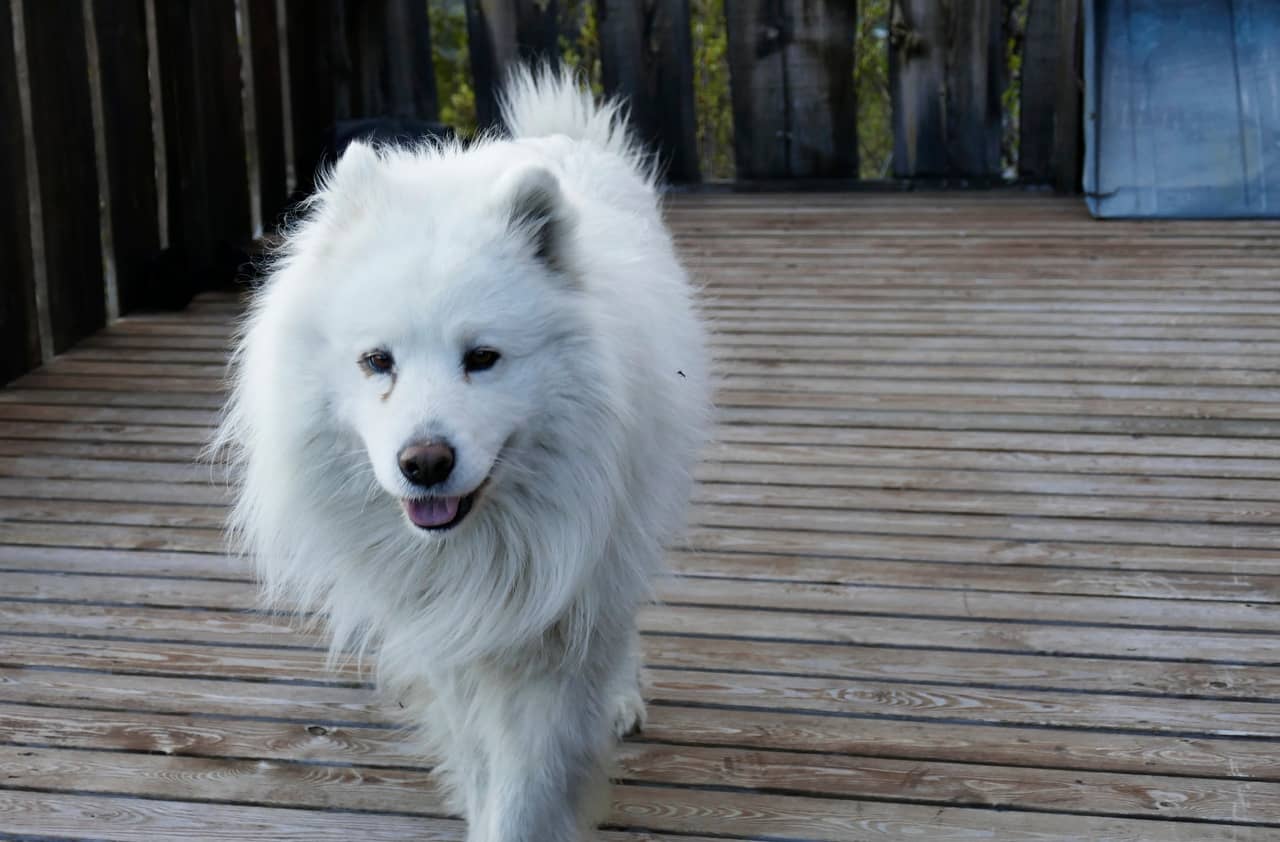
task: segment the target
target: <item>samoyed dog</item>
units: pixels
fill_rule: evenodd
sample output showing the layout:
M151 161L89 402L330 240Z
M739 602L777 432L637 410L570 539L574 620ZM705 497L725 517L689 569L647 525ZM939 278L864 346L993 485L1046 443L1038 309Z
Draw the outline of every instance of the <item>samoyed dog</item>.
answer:
M521 71L507 85L503 114L510 135L411 148L347 147L291 233L247 315L232 362L232 393L216 443L227 452L236 486L231 532L239 549L255 561L269 599L313 610L325 620L338 656L370 654L379 681L420 732L473 842L570 842L587 838L607 808L608 768L616 738L643 723L636 620L668 543L681 527L709 414L708 355L690 286L661 217L652 168L630 139L617 104L597 104L567 74Z

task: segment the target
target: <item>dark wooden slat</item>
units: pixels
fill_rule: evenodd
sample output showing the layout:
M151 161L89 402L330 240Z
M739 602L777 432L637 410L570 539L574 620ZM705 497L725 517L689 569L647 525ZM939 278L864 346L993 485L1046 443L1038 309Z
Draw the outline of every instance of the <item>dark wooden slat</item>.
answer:
M639 137L657 154L667 177L674 182L695 182L699 180L699 169L693 84L692 45L688 0L596 0L604 87L607 93L625 98L628 103L631 124Z
M725 0L735 133L735 154L739 178L751 179L825 177L855 177L857 172L856 115L853 75L856 5L840 0Z
M81 0L23 0L32 117L43 231L43 250L54 351L59 353L106 324L106 300L97 199L97 178L84 24Z
M995 0L954 0L945 4L928 0L903 0L896 4L890 53L890 83L894 115L894 172L897 177L999 177L1001 164L1002 92L1004 81L1004 46L1001 35L1001 4Z
M28 214L28 189L20 103L11 11L7 4L0 12L0 121L6 128L0 134L0 181L3 185L0 195L0 383L6 382L38 365L40 361L40 349Z
M481 128L496 126L499 121L497 96L506 74L518 62L534 65L557 62L560 56L557 0L466 0L466 8L470 54L478 123Z
M1083 9L1080 0L1059 0L1058 55L1058 80L1053 152L1051 160L1056 190L1064 193L1081 191L1084 148L1083 81Z
M285 207L288 195L286 165L281 54L276 0L249 0L246 5L246 19L254 84L254 115L258 188L264 227L268 232L273 229L280 213Z
M1022 78L1019 175L1025 181L1053 184L1063 191L1079 189L1082 109L1079 52L1080 9L1078 0L1029 0Z
M94 11L103 105L103 129L107 188L106 207L110 216L120 310L121 314L163 305L170 294L164 288L172 280L158 276L156 263L160 248L149 79L144 0L94 3Z
M1157 736L1053 732L1040 729L836 719L797 714L737 711L731 719L712 719L696 708L653 706L641 742L631 742L624 751L658 742L700 746L747 747L775 751L802 750L821 744L830 758L859 754L862 764L883 757L1057 769L1280 780L1280 765L1266 743L1237 740L1173 738ZM10 704L0 705L0 738L9 743L206 757L222 756L372 766L421 766L426 760L392 728L351 725L336 726L312 719L265 721L235 717L236 704L225 704L228 713L186 716L148 712L93 710L109 701L104 690L85 683L74 700L55 708ZM110 683L112 676L85 674L89 682Z
M387 115L433 120L437 117L437 98L434 68L431 58L431 36L426 4L412 0L380 0L360 5L361 73L364 93L363 114L367 116Z
M1018 162L1019 175L1022 180L1033 183L1051 183L1053 174L1052 163L1059 77L1059 0L1028 0L1022 67Z
M331 45L333 38L335 11L340 0L286 0L286 36L288 52L294 169L297 181L296 190L300 195L310 192L321 163L327 139L326 134L333 122L336 112L333 81L335 71Z
M615 792L613 824L653 827L655 831L603 832L601 842L711 842L715 839L774 839L777 827L792 828L805 839L857 842L873 837L887 841L926 839L948 842L984 835L1012 842L1040 842L1051 839L1158 839L1162 842L1265 842L1273 837L1271 829L1245 826L1219 827L1181 822L1040 813L994 812L965 808L850 801L845 803L810 797L757 796L758 807L745 813L727 803L725 794L663 787L626 787ZM230 806L160 798L136 798L85 793L6 791L0 793L0 818L18 834L42 834L36 840L53 831L59 839L88 837L119 842L208 839L209 827L225 828L226 839L269 839L275 842L348 842L355 837L366 842L401 842L409 838L430 842L462 842L465 830L453 820L403 814L403 806L423 796L395 790L385 781L397 808L392 813L356 812L322 803L308 809L240 803ZM285 771L266 767L257 775L241 766L228 766L225 781L218 767L201 774L185 771L182 763L127 757L95 765L94 789L115 792L133 790L138 780L153 779L174 791L175 781L196 780L221 792L238 786L253 794L288 789L280 780ZM331 779L343 776L321 768L315 775L317 797L336 789ZM291 790L307 795L306 782L295 782ZM173 768L172 774L140 769L157 766Z
M172 304L184 305L194 291L229 284L251 235L248 176L234 0L181 1L156 3L156 21L162 94L171 244L181 273L165 280L176 297Z

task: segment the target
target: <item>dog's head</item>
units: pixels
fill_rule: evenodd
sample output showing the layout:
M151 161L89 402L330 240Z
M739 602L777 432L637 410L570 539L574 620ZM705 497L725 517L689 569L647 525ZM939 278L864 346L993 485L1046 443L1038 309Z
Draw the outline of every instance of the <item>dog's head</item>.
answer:
M535 469L528 453L539 446L539 426L559 396L575 394L591 344L576 314L581 296L572 256L576 213L553 173L536 163L505 167L495 179L467 169L484 166L483 155L455 158L450 169L411 155L382 156L367 146L352 144L320 193L317 210L296 241L284 289L269 291L264 307L285 310L306 322L307 345L296 364L320 388L336 423L359 438L378 486L401 505L408 527L432 539L463 525L503 483L518 479L536 487L536 477L515 476Z

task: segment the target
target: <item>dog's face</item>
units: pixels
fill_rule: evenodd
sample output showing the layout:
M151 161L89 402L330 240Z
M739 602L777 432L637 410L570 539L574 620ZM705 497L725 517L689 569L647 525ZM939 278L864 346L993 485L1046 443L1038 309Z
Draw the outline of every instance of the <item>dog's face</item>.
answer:
M572 285L560 253L570 222L553 177L543 169L513 173L479 197L463 197L441 209L412 185L384 183L377 198L352 205L355 211L324 243L323 271L329 292L321 316L328 353L322 362L328 391L340 420L359 435L377 483L403 508L408 528L434 539L476 517L507 473L520 470L519 450L531 444L547 393L556 391L565 376L565 357L574 341L566 321L572 310ZM382 165L367 149L358 149L364 169L360 190L392 174L375 170ZM351 183L349 151L328 190L341 191ZM334 194L329 200L340 208L347 197Z

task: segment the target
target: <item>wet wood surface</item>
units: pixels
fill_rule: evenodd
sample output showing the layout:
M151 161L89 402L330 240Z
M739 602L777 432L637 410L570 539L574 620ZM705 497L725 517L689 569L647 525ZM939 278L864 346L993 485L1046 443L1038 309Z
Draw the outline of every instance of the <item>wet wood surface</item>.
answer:
M689 529L641 622L648 672L649 728L620 747L607 841L740 839L1268 840L1280 833L1280 291L1280 224L1095 224L1073 201L998 194L673 196L668 212L703 294L719 370L717 434L699 470ZM225 556L220 528L228 498L215 469L194 460L217 417L228 341L240 300L211 292L182 313L126 318L0 392L0 840L462 840L463 826L443 808L429 767L392 724L388 700L355 667L326 667L322 642L254 609L255 588L246 566Z

